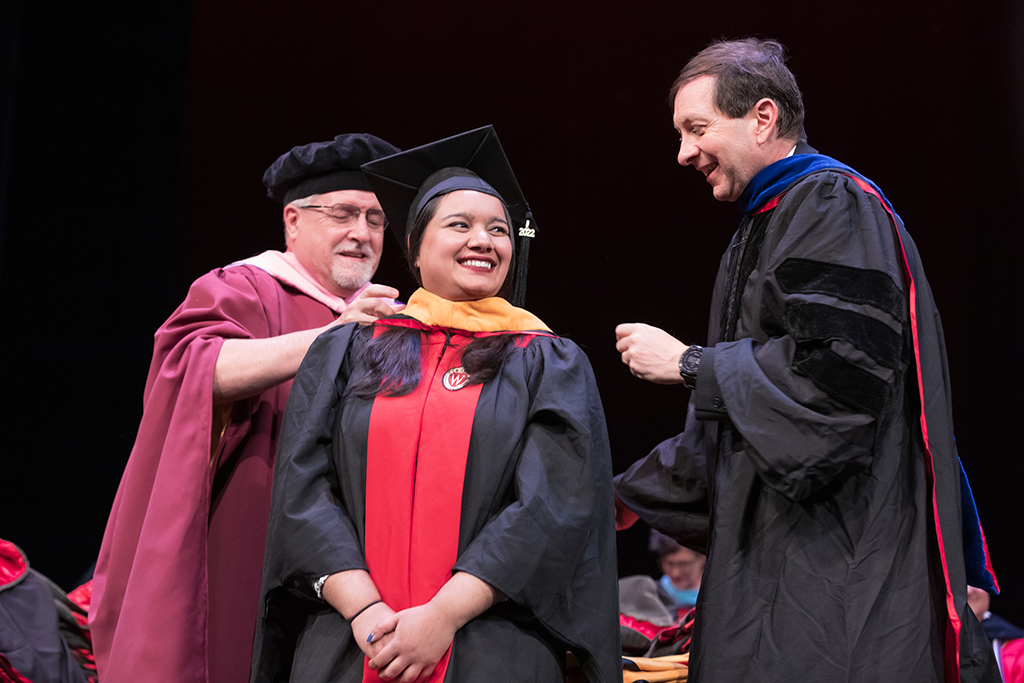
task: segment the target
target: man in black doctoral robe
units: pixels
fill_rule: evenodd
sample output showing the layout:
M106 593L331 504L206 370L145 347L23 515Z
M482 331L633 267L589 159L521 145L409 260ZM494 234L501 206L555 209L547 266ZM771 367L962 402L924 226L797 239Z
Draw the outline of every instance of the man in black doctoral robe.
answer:
M815 152L804 140L802 96L776 41L749 40L714 43L688 62L673 87L674 124L681 138L678 162L703 172L717 200L737 202L744 214L717 276L707 346L687 345L656 328L640 324L619 325L617 348L635 376L658 383L682 383L693 390L683 433L661 444L617 479L621 524L637 516L684 544L709 554L696 611L690 681L999 681L991 654L966 601L966 582L997 589L973 503L954 445L947 369L941 326L915 247L898 216L876 186L845 165Z

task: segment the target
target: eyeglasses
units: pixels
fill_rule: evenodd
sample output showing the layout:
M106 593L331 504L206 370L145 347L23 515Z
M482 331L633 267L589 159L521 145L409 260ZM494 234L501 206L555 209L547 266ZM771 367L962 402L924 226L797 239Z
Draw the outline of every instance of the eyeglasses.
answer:
M370 230L380 232L387 228L388 222L383 210L373 208L364 210L356 206L347 204L336 204L331 206L317 205L300 206L296 208L318 210L332 219L341 226L347 226L357 221L361 214L365 214L367 226Z

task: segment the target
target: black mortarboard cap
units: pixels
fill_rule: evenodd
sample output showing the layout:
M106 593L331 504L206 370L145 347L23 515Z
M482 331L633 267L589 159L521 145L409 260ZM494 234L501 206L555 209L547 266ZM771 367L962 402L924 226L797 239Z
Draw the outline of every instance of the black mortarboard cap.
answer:
M337 136L331 141L312 143L295 147L281 156L268 168L263 177L268 196L284 204L316 194L348 189L373 191L360 168L364 163L399 152L399 148L375 136L367 134L343 134Z
M494 195L504 203L510 215L513 233L519 237L518 263L513 304L522 306L525 293L529 240L536 235L536 224L492 125L479 128L363 164L362 168L404 250L418 213L431 198L457 190L468 189Z

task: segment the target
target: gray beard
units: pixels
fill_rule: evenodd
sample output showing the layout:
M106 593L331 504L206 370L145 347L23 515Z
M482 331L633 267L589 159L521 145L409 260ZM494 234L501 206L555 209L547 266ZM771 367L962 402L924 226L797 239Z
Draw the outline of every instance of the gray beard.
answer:
M345 265L337 264L332 267L332 278L337 285L344 290L355 292L361 288L369 281L373 274L369 263L362 265Z

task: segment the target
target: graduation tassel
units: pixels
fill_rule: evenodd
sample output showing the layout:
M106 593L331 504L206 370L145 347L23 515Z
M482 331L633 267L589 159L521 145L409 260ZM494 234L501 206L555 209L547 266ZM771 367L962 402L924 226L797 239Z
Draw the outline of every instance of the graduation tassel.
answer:
M520 238L516 280L513 297L513 305L520 308L524 307L527 279L529 252L529 244L536 235L536 225L531 212L527 209L525 225L519 229L518 233Z

